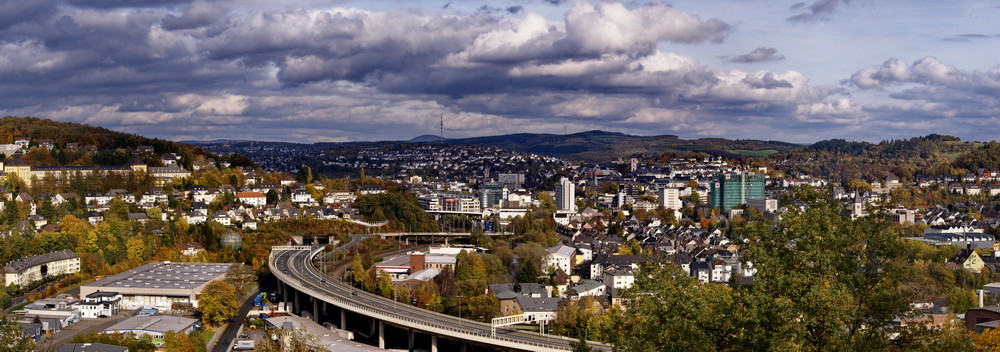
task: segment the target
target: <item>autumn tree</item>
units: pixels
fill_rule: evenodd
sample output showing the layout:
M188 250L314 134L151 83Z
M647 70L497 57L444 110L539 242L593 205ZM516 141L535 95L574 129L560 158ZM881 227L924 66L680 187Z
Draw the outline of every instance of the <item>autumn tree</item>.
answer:
M202 320L206 324L217 326L228 320L237 313L238 307L237 294L234 287L224 281L216 280L208 283L202 291L198 302Z

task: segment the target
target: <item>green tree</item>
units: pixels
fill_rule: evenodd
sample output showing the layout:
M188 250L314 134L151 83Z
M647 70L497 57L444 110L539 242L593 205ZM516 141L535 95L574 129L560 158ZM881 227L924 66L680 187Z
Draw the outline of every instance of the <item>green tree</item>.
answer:
M460 281L465 280L485 280L487 277L487 268L485 263L478 254L467 251L461 251L457 256L457 266L455 274L456 280Z
M0 348L4 351L31 351L35 345L34 341L28 336L22 333L22 329L21 326L14 317L4 314L6 315L0 316Z
M238 309L237 294L234 287L224 281L217 280L208 283L202 291L199 300L199 309L203 322L208 325L217 326L226 321L236 314Z

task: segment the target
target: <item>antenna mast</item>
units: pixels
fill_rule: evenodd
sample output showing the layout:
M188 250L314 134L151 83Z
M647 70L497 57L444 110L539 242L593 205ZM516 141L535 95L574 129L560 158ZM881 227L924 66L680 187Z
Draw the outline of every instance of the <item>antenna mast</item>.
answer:
M444 137L443 132L443 112L440 116L440 131L439 138L440 136L439 143L439 144L443 144Z

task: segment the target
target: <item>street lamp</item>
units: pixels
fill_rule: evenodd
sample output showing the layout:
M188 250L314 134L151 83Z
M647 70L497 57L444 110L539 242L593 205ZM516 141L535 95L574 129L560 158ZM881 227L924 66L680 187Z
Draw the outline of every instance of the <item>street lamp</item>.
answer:
M462 314L462 300L463 296L461 295L456 296L459 298L459 316L460 320L459 324L461 324Z

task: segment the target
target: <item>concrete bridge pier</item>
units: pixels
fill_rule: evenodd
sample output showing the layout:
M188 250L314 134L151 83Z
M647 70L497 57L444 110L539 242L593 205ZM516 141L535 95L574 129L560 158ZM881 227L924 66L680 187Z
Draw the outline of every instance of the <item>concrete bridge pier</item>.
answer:
M438 352L438 339L436 335L431 335L431 347L430 351L433 352Z
M408 349L409 351L413 351L415 346L415 333L413 329L411 328L412 329L408 329Z
M293 312L297 315L301 316L302 308L300 302L300 294L297 292L293 292L294 297L294 301Z
M382 349L385 349L385 329L384 322L379 320L378 325L378 347Z
M343 330L347 330L347 313L346 309L342 308L340 310L340 329Z
M314 321L315 322L319 324L320 323L320 300L318 299L312 298L313 304L313 308L312 310Z

